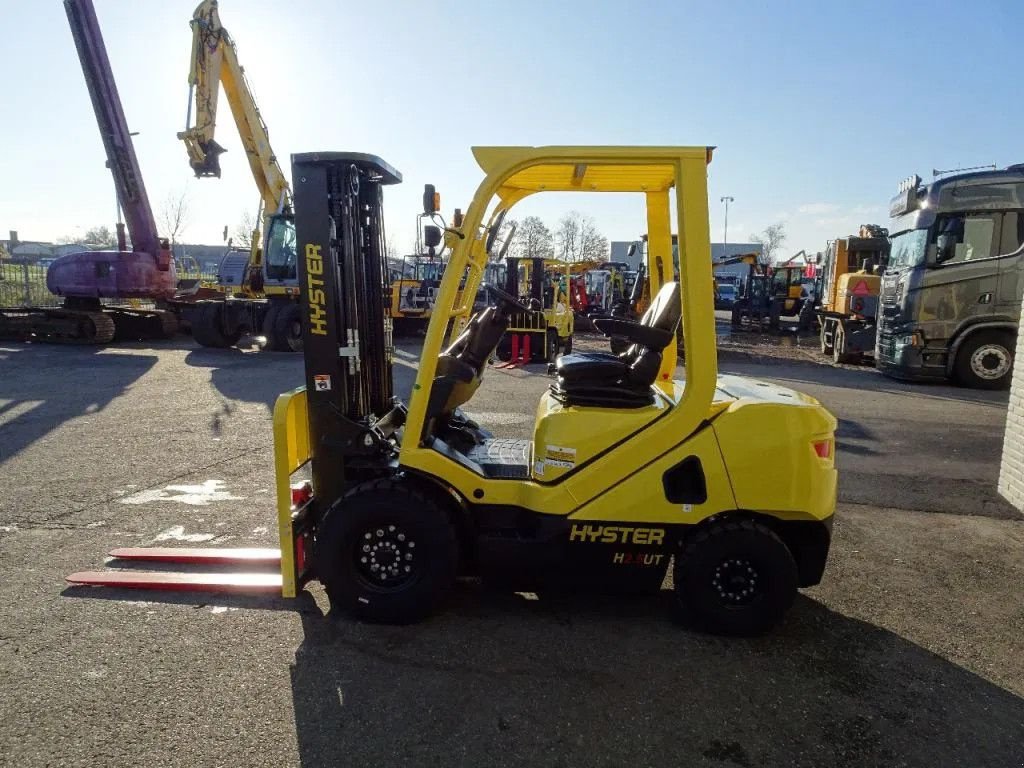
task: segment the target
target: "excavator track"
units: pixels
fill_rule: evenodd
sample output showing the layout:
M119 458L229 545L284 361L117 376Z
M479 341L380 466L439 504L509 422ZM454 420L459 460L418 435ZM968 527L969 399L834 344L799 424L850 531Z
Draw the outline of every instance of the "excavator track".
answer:
M60 308L31 308L0 310L0 338L51 343L88 345L108 343L114 339L116 329L113 319L103 312Z

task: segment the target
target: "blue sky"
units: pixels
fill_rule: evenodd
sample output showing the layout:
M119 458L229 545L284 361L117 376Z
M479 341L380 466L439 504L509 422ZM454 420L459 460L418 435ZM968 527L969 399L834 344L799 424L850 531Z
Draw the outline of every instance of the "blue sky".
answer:
M404 173L405 183L386 198L388 232L400 249L411 246L423 182L436 183L447 211L467 204L481 176L468 149L476 144L710 144L718 147L709 175L713 240L722 239L723 195L730 195L729 240L734 242L777 221L785 221L789 237L784 252L820 250L828 238L849 234L859 223L884 223L887 204L899 181L914 172L930 178L932 168L1024 161L1019 129L1024 111L1016 81L1024 4L1016 2L707 2L663 1L376 2L221 0L221 19L235 39L279 157L320 148L377 153ZM0 0L5 38L4 118L0 123L0 232L17 229L22 239L50 239L114 221L113 190L61 2ZM95 0L104 35L154 208L186 189L192 209L184 240L217 244L224 226L234 227L258 197L225 103L217 137L226 148L222 179L193 179L177 134L185 120L192 0ZM592 215L610 239L632 239L644 229L642 204L625 196L539 196L515 210L540 215L552 224L570 207Z

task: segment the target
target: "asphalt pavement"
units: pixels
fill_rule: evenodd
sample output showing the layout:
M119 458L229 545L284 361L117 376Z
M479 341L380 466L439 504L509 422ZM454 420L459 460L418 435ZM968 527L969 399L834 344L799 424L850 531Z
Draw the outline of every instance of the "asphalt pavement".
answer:
M803 593L782 628L763 639L729 640L691 633L673 623L668 593L648 598L490 594L466 581L440 615L414 628L372 626L329 613L325 596L315 584L298 600L143 593L66 587L65 574L100 566L111 547L156 544L275 546L270 410L277 395L302 383L301 358L256 350L203 350L186 341L159 348L136 345L99 349L0 344L0 766L130 766L547 765L866 766L1019 765L1024 751L1024 668L1018 647L1024 624L1019 593L1024 524L993 492L1007 396L889 381L869 369L851 370L802 362L722 359L722 370L770 379L815 395L838 416L841 487L832 558L822 585ZM550 382L541 367L490 372L470 410L499 435L528 436L536 399ZM417 358L415 343L402 343L395 366L397 390L410 388Z

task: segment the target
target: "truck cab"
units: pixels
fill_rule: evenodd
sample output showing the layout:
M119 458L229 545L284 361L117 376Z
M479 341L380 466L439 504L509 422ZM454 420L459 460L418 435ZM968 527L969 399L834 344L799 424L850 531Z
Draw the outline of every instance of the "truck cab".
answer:
M911 379L954 379L965 386L998 390L1010 386L1024 283L1024 163L1003 170L960 174L922 185L917 175L907 180L890 204L891 257L882 279L876 357L879 369L892 377Z

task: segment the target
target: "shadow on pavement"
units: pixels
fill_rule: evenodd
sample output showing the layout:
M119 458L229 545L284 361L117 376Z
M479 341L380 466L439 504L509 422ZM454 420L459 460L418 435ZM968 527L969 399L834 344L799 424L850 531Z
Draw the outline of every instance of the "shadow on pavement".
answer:
M0 363L0 465L69 420L102 411L157 363L157 355L139 355L99 354L105 347L42 345L5 345L11 350Z
M261 351L246 352L237 348L218 349L199 347L189 352L184 361L190 366L209 369L212 384L226 400L262 403L271 411L278 396L304 384L304 363L302 354ZM415 378L415 368L397 364L393 366L394 376L395 395L407 399Z
M1010 765L1019 763L1024 700L886 630L836 613L810 598L800 597L784 627L768 637L751 640L722 639L690 633L669 621L668 595L638 599L569 596L534 600L481 594L469 585L460 585L453 607L425 624L408 627L375 626L303 612L304 637L291 674L298 747L303 768L345 765L548 765L869 766Z

